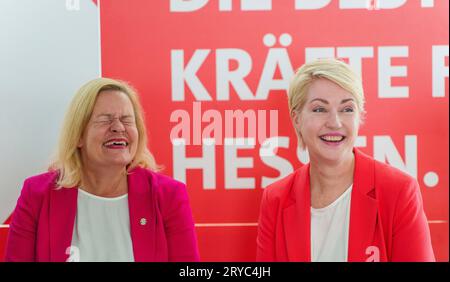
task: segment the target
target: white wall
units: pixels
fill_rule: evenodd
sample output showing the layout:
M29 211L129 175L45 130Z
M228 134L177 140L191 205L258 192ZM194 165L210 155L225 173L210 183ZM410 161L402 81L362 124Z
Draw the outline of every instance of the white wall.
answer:
M99 21L98 8L91 0L79 0L79 9L67 9L66 0L0 0L0 224L4 222L13 210L25 178L45 171L58 139L58 134L66 108L77 89L85 82L100 75ZM76 4L77 0L72 0L68 2Z

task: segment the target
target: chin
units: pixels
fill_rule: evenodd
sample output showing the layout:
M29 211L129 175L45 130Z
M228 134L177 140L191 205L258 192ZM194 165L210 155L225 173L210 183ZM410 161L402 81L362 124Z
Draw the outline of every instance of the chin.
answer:
M122 158L120 159L111 159L107 161L108 164L112 166L122 166L126 167L128 165L132 162L132 160L127 158L128 159L124 159Z
M351 154L352 150L348 151L347 149L341 149L341 150L333 152L330 152L330 150L321 154L321 158L328 161L333 162L339 162L348 159L348 158Z

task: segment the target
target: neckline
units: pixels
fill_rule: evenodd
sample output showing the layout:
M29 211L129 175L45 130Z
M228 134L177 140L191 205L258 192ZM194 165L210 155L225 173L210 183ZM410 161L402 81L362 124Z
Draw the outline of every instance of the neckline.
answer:
M80 187L79 186L78 191L87 196L94 199L104 201L116 201L124 199L128 197L128 193L115 197L103 197L96 195L95 195L84 190L82 189L84 188Z
M330 204L328 206L321 208L313 208L311 205L311 212L317 214L321 214L325 212L335 206L352 191L353 184L351 184L339 197Z

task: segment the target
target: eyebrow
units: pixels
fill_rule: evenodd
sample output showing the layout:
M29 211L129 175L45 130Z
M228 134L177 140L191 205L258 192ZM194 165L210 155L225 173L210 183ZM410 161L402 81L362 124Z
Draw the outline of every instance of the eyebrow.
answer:
M325 104L329 104L330 103L326 100L320 98L316 98L310 101L310 103L311 103L315 101L319 101ZM352 101L354 102L354 99L353 98L349 98L347 99L343 99L340 104L343 104L347 102Z

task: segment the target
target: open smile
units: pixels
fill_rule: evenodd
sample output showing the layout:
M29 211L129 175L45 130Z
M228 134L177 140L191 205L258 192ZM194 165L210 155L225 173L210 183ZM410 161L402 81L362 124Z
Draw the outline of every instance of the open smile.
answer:
M336 146L341 144L346 138L345 136L341 135L323 135L318 137L328 145Z
M128 140L121 138L119 139L111 139L103 143L103 146L109 149L123 149L127 148L129 144L128 141Z

